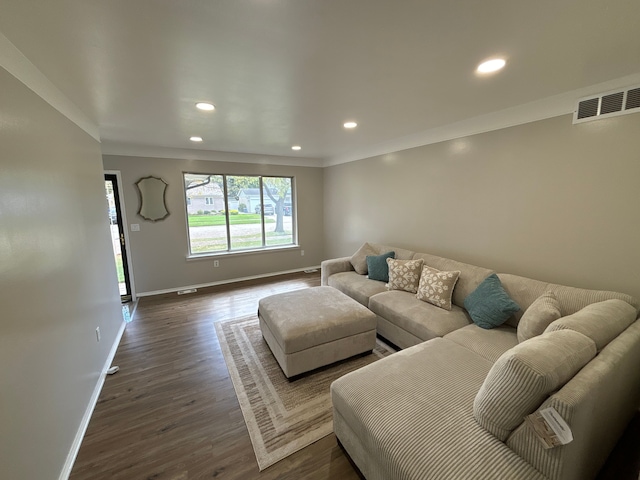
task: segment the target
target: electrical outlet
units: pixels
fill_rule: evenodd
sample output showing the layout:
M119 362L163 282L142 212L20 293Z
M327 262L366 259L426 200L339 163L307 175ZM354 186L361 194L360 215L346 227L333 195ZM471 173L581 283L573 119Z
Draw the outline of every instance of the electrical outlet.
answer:
M219 260L214 260L214 268L220 267L219 266Z
M97 327L96 330L96 337L98 343L99 341L100 343L101 337L100 327Z
M303 250L301 250L301 256L304 256L305 255L305 251Z

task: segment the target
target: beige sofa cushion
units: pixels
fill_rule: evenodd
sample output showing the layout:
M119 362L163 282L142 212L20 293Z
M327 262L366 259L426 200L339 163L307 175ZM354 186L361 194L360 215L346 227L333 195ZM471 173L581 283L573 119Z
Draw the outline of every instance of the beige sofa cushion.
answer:
M582 334L571 330L561 330L541 335L519 344L503 354L496 362L488 374L475 399L473 412L476 421L502 441L523 421L524 417L534 412L548 396L567 382L596 355L596 347L594 341Z
M523 309L517 313L506 323L512 326L517 326L519 320L528 307L544 292L551 291L555 294L560 304L560 309L562 316L570 315L591 304L611 299L619 299L631 304L639 313L640 305L638 300L626 294L616 292L600 290L592 290L561 285L544 282L511 274L500 273L499 277L503 286L511 298Z
M417 299L415 295L408 292L394 290L376 294L369 299L369 308L375 313L398 327L423 340L427 340L437 337L441 337L455 330L471 323L467 313L462 308L455 306L449 311L443 309Z
M370 280L365 276L357 274L355 271L336 273L330 276L327 281L328 285L339 290L365 306L368 306L370 297L376 294L387 291L385 283L380 281Z
M518 345L518 340L516 334L516 329L510 326L503 325L492 329L484 329L475 324L472 324L456 330L444 336L445 339L452 341L466 348L479 355L493 364L508 350Z
M546 331L550 332L567 329L579 332L592 339L595 343L598 351L602 349L635 321L636 317L636 309L622 300L613 299L592 304L573 314L556 320L547 327Z
M423 263L423 259L415 260L401 260L390 258L386 260L388 267L389 280L387 286L388 290L397 290L406 291L412 293L416 293L418 288Z
M526 310L519 322L517 328L517 336L519 343L526 340L542 334L551 323L561 317L559 302L553 292L546 292L536 299Z
M376 252L376 254L380 254L391 251L395 251L395 258L402 260L409 260L414 258L415 252L406 249L380 244L374 243L370 243Z

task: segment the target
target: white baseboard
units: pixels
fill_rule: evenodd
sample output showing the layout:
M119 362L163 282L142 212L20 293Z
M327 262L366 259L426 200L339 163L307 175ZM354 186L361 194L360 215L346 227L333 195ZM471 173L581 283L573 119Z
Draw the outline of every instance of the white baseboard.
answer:
M59 480L68 480L85 434L106 378L108 368L110 367L115 355L126 326L126 324L123 320L99 377L81 422L69 452L62 470L59 476Z
M136 297L150 296L176 292L182 290L202 288L227 284L275 276L293 273L303 272L307 270L320 269L320 266L311 266L297 269L270 273L252 276L230 279L219 281L192 285L182 286L169 289L160 290L145 292L138 292Z

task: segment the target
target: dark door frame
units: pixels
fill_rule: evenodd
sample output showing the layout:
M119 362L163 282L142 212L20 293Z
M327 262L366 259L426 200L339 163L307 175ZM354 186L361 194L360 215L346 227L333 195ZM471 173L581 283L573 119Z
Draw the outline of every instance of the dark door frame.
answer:
M123 268L126 288L126 294L120 296L123 303L133 300L134 293L132 287L132 281L129 268L129 264L128 239L126 233L126 225L125 225L119 188L119 176L115 173L104 173L105 181L111 181L113 186L114 200L116 211L116 221L118 228L120 239L120 244Z

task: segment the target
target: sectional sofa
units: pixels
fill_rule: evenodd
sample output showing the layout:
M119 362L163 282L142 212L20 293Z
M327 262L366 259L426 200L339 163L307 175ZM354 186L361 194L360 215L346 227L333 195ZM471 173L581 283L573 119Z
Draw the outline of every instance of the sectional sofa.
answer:
M343 447L366 479L528 479L583 480L595 477L640 403L640 339L639 302L627 294L562 286L504 273L437 256L367 242L352 256L322 262L322 284L332 286L364 305L376 314L378 334L403 350L333 382L334 432ZM549 407L569 426L573 441L548 448L530 422L538 411L550 412ZM370 278L368 261L378 260L390 251L395 253L387 262L390 278L381 281ZM489 304L498 298L497 314ZM505 317L488 326L492 316Z

